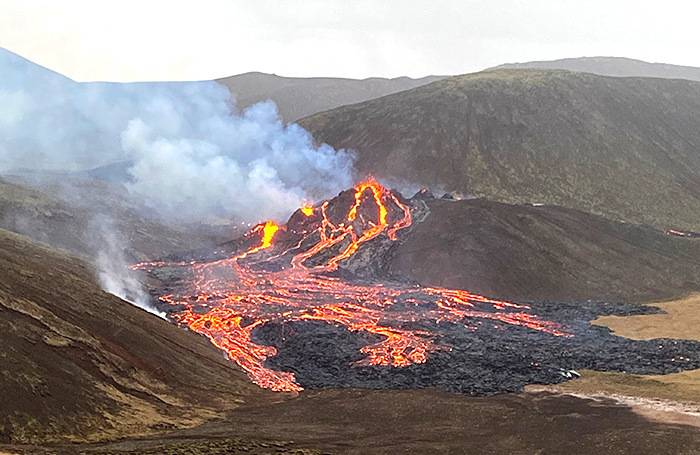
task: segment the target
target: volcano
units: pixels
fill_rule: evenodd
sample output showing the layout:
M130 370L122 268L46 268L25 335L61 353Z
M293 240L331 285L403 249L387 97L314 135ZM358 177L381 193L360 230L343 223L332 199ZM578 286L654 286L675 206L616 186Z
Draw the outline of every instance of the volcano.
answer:
M677 340L634 341L612 335L608 330L588 323L599 314L638 314L654 310L629 305L588 302L572 305L548 302L511 302L464 290L422 284L392 271L391 263L397 249L430 214L430 194L423 190L408 200L371 179L329 200L299 208L283 226L269 220L256 226L240 238L211 251L198 251L165 260L135 264L133 269L146 271L161 284L153 292L169 319L207 337L262 388L295 393L305 388L338 387L403 388L437 387L476 395L519 390L528 383L556 383L575 377L577 367L658 374L700 367L700 343Z

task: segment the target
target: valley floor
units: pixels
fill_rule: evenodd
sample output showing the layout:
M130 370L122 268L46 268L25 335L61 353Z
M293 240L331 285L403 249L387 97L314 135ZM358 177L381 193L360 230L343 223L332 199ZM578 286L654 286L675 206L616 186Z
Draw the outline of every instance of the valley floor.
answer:
M529 386L529 390L569 394L596 399L610 399L629 406L636 412L646 417L660 422L684 424L700 428L700 370L692 370L672 374L644 376L609 372L583 371L581 379L552 386ZM663 310L665 313L624 317L614 316L600 317L593 323L608 327L618 335L639 340L648 340L658 338L669 338L695 340L700 340L700 293L680 299L650 304Z
M414 453L477 453L498 454L569 453L584 454L614 453L655 454L662 453L695 454L700 446L700 431L691 426L658 422L646 418L612 399L590 399L569 394L537 393L508 394L489 397L471 397L429 390L405 391L327 390L302 393L298 398L263 405L242 407L234 411L225 419L175 433L111 443L52 447L14 447L9 453L64 454L164 454L293 453L300 454L333 453L374 454Z

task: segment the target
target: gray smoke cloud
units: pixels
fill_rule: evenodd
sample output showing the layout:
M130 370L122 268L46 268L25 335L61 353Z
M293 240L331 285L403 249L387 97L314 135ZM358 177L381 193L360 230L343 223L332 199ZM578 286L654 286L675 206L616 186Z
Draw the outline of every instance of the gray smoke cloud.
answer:
M273 102L259 103L239 113L227 88L215 82L118 84L112 83L77 83L0 48L0 174L29 175L29 181L46 189L60 188L61 198L95 216L83 237L90 239L78 249L89 251L103 289L161 317L136 277L129 269L126 256L128 232L120 232L113 220L121 212L89 194L89 186L73 186L72 179L97 176L114 184L115 191L125 191L142 214L183 224L223 220L253 223L265 219L283 219L304 202L327 197L353 185L353 157L351 153L314 143L311 135L298 125L282 123ZM52 239L39 232L38 238L60 246L65 235L52 228ZM11 225L22 227L23 233L41 231L33 222L14 221Z
M351 185L353 180L353 155L326 145L315 146L310 134L296 124L286 125L279 119L274 103L264 102L238 113L228 90L216 82L115 84L111 83L76 83L0 48L0 172L21 169L74 172L122 162L125 169L124 182L128 190L160 215L190 221L210 217L228 217L249 221L284 217L306 200L314 200L334 194Z

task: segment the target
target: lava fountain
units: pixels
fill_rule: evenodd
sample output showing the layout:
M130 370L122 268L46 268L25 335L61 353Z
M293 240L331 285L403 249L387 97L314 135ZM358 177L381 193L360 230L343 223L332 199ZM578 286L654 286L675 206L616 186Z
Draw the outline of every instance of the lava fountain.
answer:
M362 266L373 249L399 241L402 233L413 224L412 206L374 180L368 180L330 201L302 207L282 227L270 221L257 225L244 236L235 252L222 258L174 262L151 262L136 264L132 268L151 272L169 268L184 269L188 278L177 292L159 297L170 319L206 336L260 386L277 391L298 391L302 389L291 372L278 371L265 367L265 361L276 354L275 347L257 344L254 339L254 330L268 323L310 320L343 326L349 330L379 335L381 340L360 349L364 357L356 365L400 368L427 361L431 352L451 348L439 342L435 333L421 327L423 322L464 325L468 329L486 322L498 325L515 325L554 336L569 336L563 329L528 312L529 306L489 298L463 290L421 286L396 280L359 278L346 271L354 261L355 269Z

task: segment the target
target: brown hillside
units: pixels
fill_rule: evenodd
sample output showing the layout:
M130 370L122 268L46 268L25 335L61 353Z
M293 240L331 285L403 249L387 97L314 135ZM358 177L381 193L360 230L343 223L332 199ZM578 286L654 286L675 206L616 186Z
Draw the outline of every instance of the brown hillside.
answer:
M574 301L592 299L644 301L686 294L700 289L700 240L669 236L652 228L617 222L575 210L552 206L511 205L484 200L427 200L430 213L424 221L416 223L395 252L389 269L395 274L410 277L422 283L464 289L490 296L519 300L557 300Z
M303 119L300 123L313 133L318 141L357 150L359 172L400 179L409 183L434 186L507 202L540 202L574 208L632 222L649 224L662 228L700 229L700 83L683 80L640 78L616 78L561 71L520 70L498 70L448 78L428 85L355 105L343 107Z
M27 238L0 230L0 343L2 347L0 369L0 444L60 440L95 440L151 433L165 429L196 425L240 404L246 397L259 397L265 395L236 369L204 338L183 330L100 290L93 280L92 273L83 262L30 242Z

